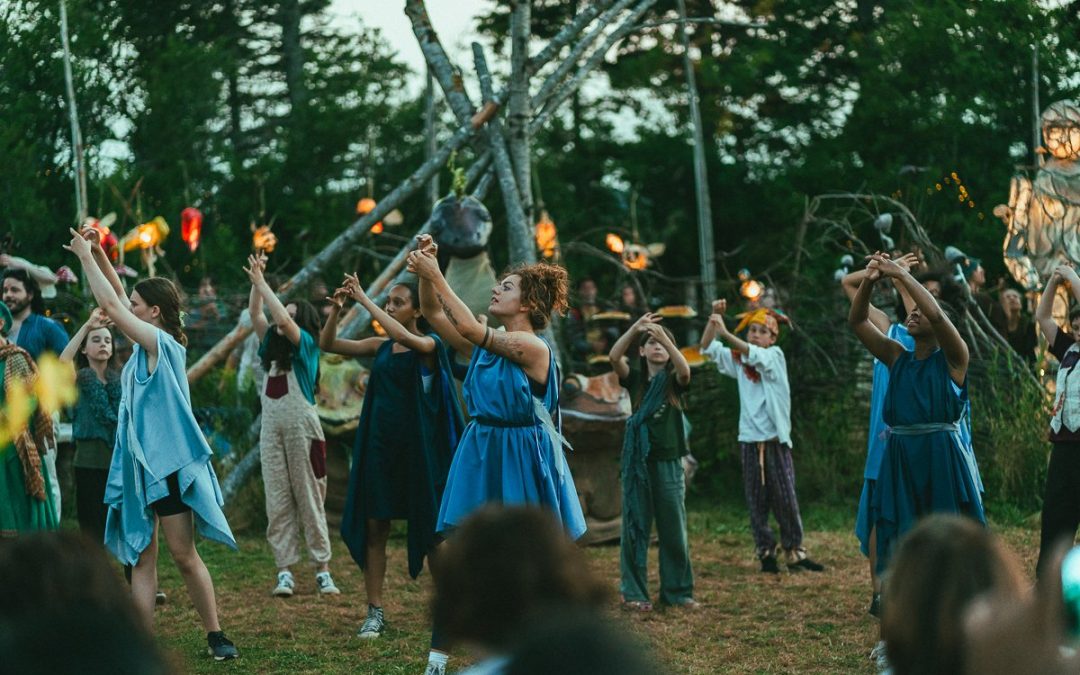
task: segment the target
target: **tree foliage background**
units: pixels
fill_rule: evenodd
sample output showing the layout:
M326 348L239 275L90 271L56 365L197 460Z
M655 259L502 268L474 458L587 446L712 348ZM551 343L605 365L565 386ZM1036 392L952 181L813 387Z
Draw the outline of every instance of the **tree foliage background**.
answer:
M1076 95L1080 83L1080 2L893 0L688 0L690 38L700 91L721 287L731 294L739 267L791 287L795 238L808 197L835 190L887 194L909 206L933 239L982 258L991 280L1005 274L999 253L1004 230L990 210L1006 200L1010 175L1031 169L1034 83L1043 106ZM423 160L423 102L393 44L361 20L345 27L331 22L328 0L222 0L211 4L181 0L68 0L75 84L88 163L90 214L117 213L119 233L161 214L178 230L180 210L195 205L206 215L202 247L191 256L175 232L165 245L166 271L191 289L205 273L243 294L241 263L250 246L250 225L272 223L281 242L270 267L290 274L352 221L358 198L384 195ZM602 249L606 231L635 231L642 242L665 241L667 250L644 280L654 302L682 301L698 257L685 72L673 24L675 3L662 0L612 53L607 64L534 141L535 184L566 245L564 261L573 276L593 275L610 300L624 271L584 245ZM7 160L0 165L0 230L14 234L18 254L54 268L69 261L60 247L77 217L56 1L10 0L0 4L0 144ZM843 423L858 405L823 386L848 374L822 372L804 385L824 398L800 414L829 421L830 428L807 421L803 440L819 451L822 492L839 466L861 465L859 447L850 458L825 452L845 440ZM833 270L849 242L828 241L806 249L800 280L815 279L813 288L789 289L795 317L818 311L819 337L840 326L844 303L831 295ZM358 269L365 279L426 219L431 205L419 194L402 205L404 225L369 237L332 272ZM539 41L552 36L587 0L533 0L533 34ZM506 72L509 3L491 2L477 26ZM502 206L495 190L487 201L496 221L492 245L496 266L507 262ZM799 355L848 349L826 339L818 345L791 345ZM729 443L730 426L699 435L698 444ZM440 138L450 134L452 117L441 102ZM1033 83L1032 52L1039 48L1039 80Z

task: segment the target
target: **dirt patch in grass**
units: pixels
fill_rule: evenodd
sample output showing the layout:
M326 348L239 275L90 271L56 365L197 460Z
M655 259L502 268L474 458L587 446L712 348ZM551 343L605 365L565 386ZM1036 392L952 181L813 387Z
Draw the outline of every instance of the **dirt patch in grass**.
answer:
M704 605L696 612L670 610L637 615L621 611L613 598L609 616L640 636L671 673L873 673L867 655L877 639L877 622L866 614L870 598L868 570L843 509L806 512L806 542L812 557L828 566L824 573L763 575L759 572L744 514L735 507L692 509L689 524L697 599ZM326 597L316 595L313 569L296 566L297 594L286 600L270 597L276 574L267 544L255 534L242 536L238 553L210 543L200 548L214 577L223 627L243 652L240 661L220 665L205 657L205 638L174 566L165 554L160 566L161 584L170 601L158 610L157 623L160 644L169 652L181 672L321 673L422 674L430 638L426 607L432 583L426 574L415 582L408 577L403 527L392 535L385 594L388 629L382 638L365 642L354 637L366 611L362 577L340 540L335 541L332 570L343 595ZM618 597L618 546L588 548L589 564ZM1038 544L1038 531L1022 525L999 530L1024 561L1026 569L1032 570ZM656 548L650 550L650 577L654 598L658 582ZM452 671L465 666L471 659L462 652L451 657Z

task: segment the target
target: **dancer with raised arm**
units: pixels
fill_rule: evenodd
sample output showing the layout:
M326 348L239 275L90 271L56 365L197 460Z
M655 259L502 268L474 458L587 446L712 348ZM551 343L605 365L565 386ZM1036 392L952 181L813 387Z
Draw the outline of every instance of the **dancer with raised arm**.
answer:
M212 579L196 548L194 538L196 527L202 535L236 548L236 544L222 510L223 498L210 460L212 453L193 415L186 372L186 338L182 330L179 293L170 280L152 277L136 284L128 300L114 272L110 277L97 263L93 245L72 229L73 238L65 248L77 255L97 303L134 344L134 352L121 373L121 400L116 439L105 497L108 508L105 545L123 563L132 565L132 596L147 625L152 627L157 587L158 531L162 532L207 634L208 652L217 660L234 659L240 654L220 628Z
M421 309L436 331L459 352L472 355L464 386L464 400L471 419L455 452L439 514L437 531L447 533L482 505L496 503L537 505L554 513L572 539L579 538L587 529L578 497L562 448L563 440L557 427L559 376L551 346L537 334L547 326L553 313L567 307L567 273L563 268L545 263L517 266L494 286L488 312L503 323L504 330L496 330L476 319L447 283L436 261L437 245L427 234L419 236L419 249L409 254L408 268L420 278ZM427 675L443 675L446 667L446 652L436 628Z
M873 255L852 303L848 321L854 332L873 355L889 368L889 381L883 406L883 420L890 430L870 508L875 518L878 574L884 572L899 539L924 515L941 512L961 514L985 523L982 500L972 463L966 455L961 434L961 423L968 395L967 385L968 349L950 318L927 289L897 262L880 253ZM884 277L901 284L915 304L904 324L916 344L912 352L885 335L870 319L869 302L874 284Z
M267 536L278 571L273 596L288 597L294 594L295 580L290 568L301 561L300 532L302 527L310 559L316 568L315 583L319 595L335 595L340 593L330 574L331 547L324 505L327 487L325 438L315 404L315 394L318 384L319 350L316 339L322 329L319 313L310 303L301 300L283 304L264 278L265 259L261 254L248 256L248 267L243 268L251 282L248 308L254 331L261 343L259 355L267 375L260 393L261 409L260 453L268 521ZM274 323L268 322L263 310L264 302Z
M689 387L691 372L686 358L678 349L670 332L659 324L660 316L646 312L613 345L609 357L614 371L630 392L635 411L627 421L621 461L622 504L621 569L621 590L624 608L637 611L651 611L647 582L647 553L654 516L659 540L660 602L664 606L694 609L699 605L693 598L693 576L687 536L685 498L686 482L681 459L688 451L683 396ZM633 344L637 346L639 363L632 367L626 354Z
M713 301L711 314L700 343L701 352L714 361L720 373L737 380L740 404L738 440L742 463L744 489L757 556L763 573L779 574L777 541L769 523L770 510L775 516L780 527L780 547L790 571L823 571L824 567L810 558L803 544L803 527L796 493L794 466L791 450L790 389L784 352L775 343L779 335L779 321L787 318L773 310L762 308L746 313L733 332L727 328L723 315L728 307L725 299ZM746 328L745 340L736 335Z
M419 294L414 284L398 283L391 287L384 307L379 307L365 294L356 275L348 275L330 299L330 315L319 339L323 350L333 353L373 358L356 436L341 532L352 556L363 571L367 598L367 614L356 635L364 640L378 638L384 631L383 589L387 562L387 545L392 519L408 520L408 566L411 577L416 579L436 544L436 519L452 455L464 425L454 389L446 350L439 336L422 331ZM357 300L385 330L388 336L350 340L336 337L338 318L346 299Z

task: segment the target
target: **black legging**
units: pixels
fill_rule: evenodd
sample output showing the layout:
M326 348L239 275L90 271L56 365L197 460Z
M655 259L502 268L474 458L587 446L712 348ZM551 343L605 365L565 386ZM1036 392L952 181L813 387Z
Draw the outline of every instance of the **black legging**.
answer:
M1047 563L1053 547L1060 539L1065 538L1072 542L1080 525L1080 442L1054 442L1052 448L1047 473L1042 519L1040 550L1036 570L1037 576Z
M108 469L85 468L75 467L76 495L77 518L81 532L98 543L103 545L108 509L104 501L105 491L109 473Z

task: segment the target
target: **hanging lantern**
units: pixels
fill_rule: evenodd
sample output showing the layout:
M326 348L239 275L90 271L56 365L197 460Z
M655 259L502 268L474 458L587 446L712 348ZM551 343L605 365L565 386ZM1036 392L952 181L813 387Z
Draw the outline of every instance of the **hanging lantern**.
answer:
M557 235L556 226L546 210L542 210L538 221L535 226L535 237L537 246L544 258L551 258L555 257L557 250Z
M614 233L608 233L605 238L605 243L609 250L615 253L619 254L623 253L624 247L624 242L621 237Z
M163 217L159 216L148 222L142 224L127 233L120 241L120 246L125 253L137 249L147 250L159 246L169 234L170 229Z
M184 242L188 245L190 252L195 252L199 245L200 241L203 216L199 210L193 207L187 207L181 213L181 217L182 231L181 236Z
M356 207L356 211L357 215L362 217L370 213L376 207L377 203L375 200L369 197L366 197L359 200ZM373 234L381 234L384 230L384 225L382 221L379 221L371 226L370 231Z
M271 230L271 225L263 225L256 228L252 223L253 239L253 247L258 251L268 253L272 253L277 243L277 237Z
M101 246L111 261L115 262L119 259L118 239L115 233L111 229L111 225L116 221L116 215L113 211L99 219L91 216L86 218L82 224L81 229L94 229L98 234L98 239Z
M624 246L622 253L623 264L628 268L634 270L643 270L648 266L650 254L647 248L637 244L629 244Z
M764 286L757 281L751 278L743 282L740 287L740 295L752 303L760 299L764 291Z

